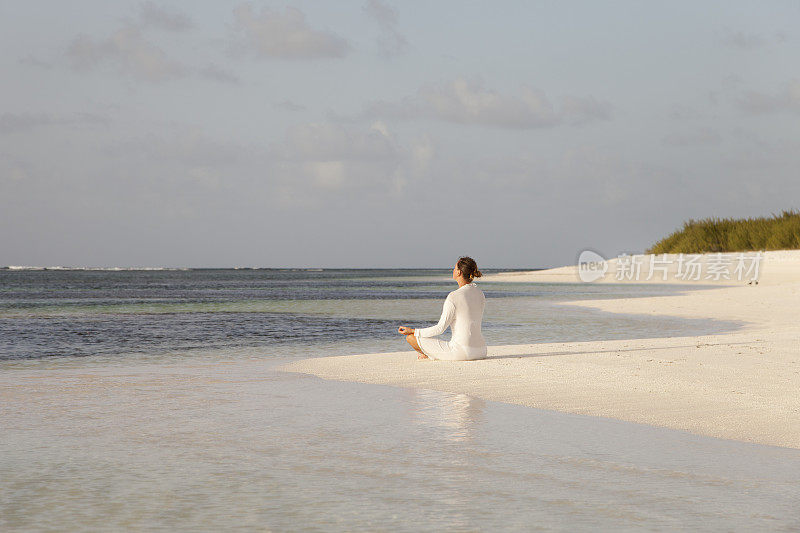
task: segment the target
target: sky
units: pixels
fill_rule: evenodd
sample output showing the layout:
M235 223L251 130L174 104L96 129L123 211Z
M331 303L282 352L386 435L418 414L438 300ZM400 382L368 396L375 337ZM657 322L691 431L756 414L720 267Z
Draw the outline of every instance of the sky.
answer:
M690 1L339 1L258 2L224 1L0 1L0 265L74 266L450 268L462 254L475 258L480 268L535 268L574 264L581 251L591 249L606 257L641 252L692 218L765 216L800 207L800 8L798 2Z

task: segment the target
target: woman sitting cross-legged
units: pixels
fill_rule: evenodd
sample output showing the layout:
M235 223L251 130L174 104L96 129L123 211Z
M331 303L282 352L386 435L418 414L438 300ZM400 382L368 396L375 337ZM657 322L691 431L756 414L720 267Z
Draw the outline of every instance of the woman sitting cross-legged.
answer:
M460 287L450 292L445 300L441 317L436 325L427 328L417 329L402 326L398 328L398 332L405 335L408 343L419 353L418 359L457 360L465 360L484 359L487 354L487 347L481 332L481 325L485 302L485 296L472 280L482 275L473 259L469 257L460 257L454 268L452 276ZM443 334L449 325L453 334L449 342L434 337Z

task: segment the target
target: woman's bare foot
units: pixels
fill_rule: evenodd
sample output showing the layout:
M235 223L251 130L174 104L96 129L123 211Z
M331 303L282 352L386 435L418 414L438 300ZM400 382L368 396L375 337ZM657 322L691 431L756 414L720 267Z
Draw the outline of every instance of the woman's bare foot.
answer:
M418 360L427 360L430 358L424 354L419 354L418 356Z

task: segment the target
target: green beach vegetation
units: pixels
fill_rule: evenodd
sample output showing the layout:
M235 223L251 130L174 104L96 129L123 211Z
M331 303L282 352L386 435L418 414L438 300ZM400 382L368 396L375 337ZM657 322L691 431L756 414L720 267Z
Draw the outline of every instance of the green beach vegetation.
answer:
M800 249L800 211L789 210L770 217L740 219L726 218L709 218L698 220L691 219L683 224L683 227L655 244L646 252L651 254L674 253L696 253L737 252L765 250Z

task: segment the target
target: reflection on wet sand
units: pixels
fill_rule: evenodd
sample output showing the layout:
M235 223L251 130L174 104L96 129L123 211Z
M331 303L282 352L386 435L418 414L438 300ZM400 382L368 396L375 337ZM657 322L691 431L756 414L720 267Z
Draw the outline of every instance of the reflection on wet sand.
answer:
M457 442L470 441L474 438L477 431L484 422L484 416L486 405L484 400L463 394L452 393L423 389L409 389L409 400L408 404L412 409L411 418L413 422L423 427L437 430L436 434L443 439Z

